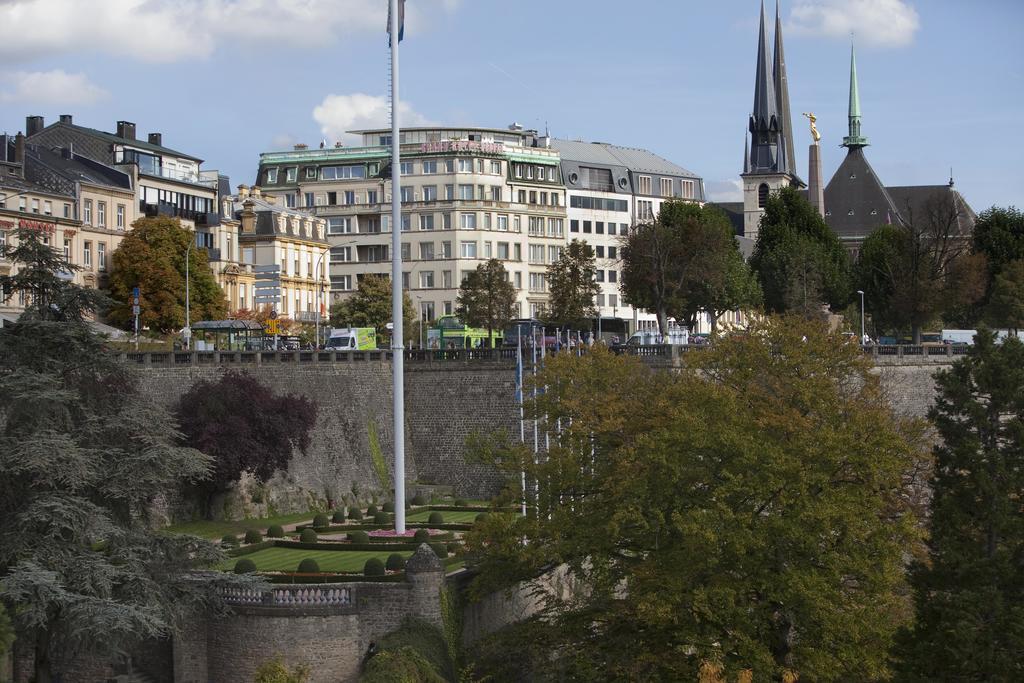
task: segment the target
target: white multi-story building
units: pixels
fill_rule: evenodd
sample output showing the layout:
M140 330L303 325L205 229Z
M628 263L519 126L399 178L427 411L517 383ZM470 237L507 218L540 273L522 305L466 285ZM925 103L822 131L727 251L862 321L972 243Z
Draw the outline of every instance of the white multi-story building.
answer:
M655 314L631 306L623 300L619 288L621 242L631 225L655 219L663 202L670 199L704 202L703 181L699 176L648 151L603 143L553 139L549 146L559 152L567 195L569 231L567 237L587 242L594 249L597 262L597 279L601 287L596 304L601 317L620 318L628 322L629 331L658 329Z
M557 151L537 144L536 134L516 126L505 129L477 128L412 128L401 131L401 162L403 287L409 292L423 321L453 312L460 282L481 263L493 257L503 262L517 291L521 316L537 315L547 300L546 266L559 256L566 240L566 200ZM367 274L390 276L391 221L390 129L360 131L362 146L309 149L302 144L290 151L261 154L257 183L262 191L282 197L286 206L301 207L327 219L330 256L331 300L339 300L355 289L359 280Z

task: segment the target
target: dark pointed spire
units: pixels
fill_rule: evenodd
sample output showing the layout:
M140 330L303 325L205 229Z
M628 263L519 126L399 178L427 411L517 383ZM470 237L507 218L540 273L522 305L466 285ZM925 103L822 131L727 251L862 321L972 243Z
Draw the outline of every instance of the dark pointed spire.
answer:
M851 42L851 55L849 101L848 117L849 135L843 139L843 146L852 149L860 148L869 145L867 138L861 135L861 119L858 84L854 47Z
M776 108L780 119L780 129L785 143L782 147L785 153L785 158L780 160L779 170L796 176L794 146L785 58L784 53L782 29L778 0L776 6L773 74L774 86L777 102Z
M749 132L745 130L744 137L744 152L743 173L749 173L750 171L749 137Z
M759 34L754 100L752 113L755 124L760 127L771 128L778 118L777 101L774 86L774 81L769 64L769 46L767 37L764 6L762 1Z

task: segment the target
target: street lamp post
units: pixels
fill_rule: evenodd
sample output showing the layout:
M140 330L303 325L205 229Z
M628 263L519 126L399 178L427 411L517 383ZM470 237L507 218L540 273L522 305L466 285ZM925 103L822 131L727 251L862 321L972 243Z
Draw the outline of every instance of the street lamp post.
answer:
M322 295L323 281L321 267L324 256L329 252L329 248L320 255L315 268L315 273L317 278L316 285L316 301L315 338L315 350L319 350L321 344L320 327L320 323L322 312L322 306L321 301Z
M860 295L861 331L860 339L862 346L865 342L865 315L864 294L864 290L857 290L857 293Z

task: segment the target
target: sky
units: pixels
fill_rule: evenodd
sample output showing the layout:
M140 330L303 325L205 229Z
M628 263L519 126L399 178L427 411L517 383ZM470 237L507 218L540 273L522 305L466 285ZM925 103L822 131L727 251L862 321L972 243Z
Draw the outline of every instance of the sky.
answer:
M23 131L26 114L44 115L47 124L70 112L78 124L113 131L117 120L135 121L140 135L162 131L165 146L205 159L203 167L227 173L234 184L254 182L260 152L288 149L295 143L357 143L346 130L387 125L388 53L385 29L387 0L0 0L0 131ZM401 116L405 125L504 127L514 122L561 137L647 148L703 177L710 200L737 201L745 131L753 97L759 3L753 0L517 0L408 0L405 38L400 53ZM810 138L802 112L814 112L820 132L826 183L846 152L838 146L846 133L851 33L856 44L863 134L869 138L868 159L886 185L943 184L951 178L977 212L994 205L1024 207L1024 53L1018 28L1024 23L1024 1L1006 0L782 0L781 10L798 168L805 179ZM773 24L774 4L766 5Z

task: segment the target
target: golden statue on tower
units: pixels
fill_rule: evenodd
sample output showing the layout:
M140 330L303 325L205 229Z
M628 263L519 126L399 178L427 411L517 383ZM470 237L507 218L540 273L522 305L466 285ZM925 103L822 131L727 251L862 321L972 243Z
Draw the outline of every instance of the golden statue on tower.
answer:
M815 144L817 144L821 137L819 132L815 125L816 121L816 116L812 113L803 113L802 115L809 119L810 131Z

